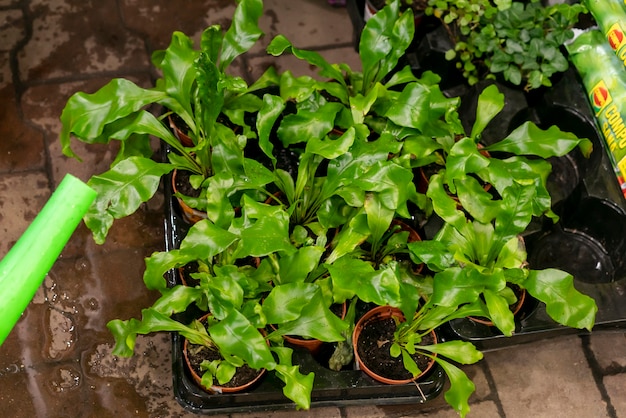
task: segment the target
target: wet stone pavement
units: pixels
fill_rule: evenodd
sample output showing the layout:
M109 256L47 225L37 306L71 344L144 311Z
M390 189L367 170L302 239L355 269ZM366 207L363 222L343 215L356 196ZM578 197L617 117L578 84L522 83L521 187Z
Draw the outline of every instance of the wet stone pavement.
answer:
M84 162L67 159L61 154L58 138L60 127L59 116L67 98L77 90L93 92L113 77L126 77L148 87L154 78L149 59L152 51L167 47L171 32L178 29L197 38L207 24L228 24L235 2L224 0L167 1L157 0L0 0L0 247L2 258L37 214L67 172L86 181L93 173L105 171L115 152L109 147L74 147ZM0 349L0 415L7 417L194 417L177 403L173 395L169 335L138 337L137 355L126 360L111 355L113 340L105 326L110 319L135 317L158 295L145 291L142 281L143 258L163 248L163 197L160 193L133 216L115 223L105 245L95 245L85 227L80 225L23 316ZM472 417L626 417L626 337L624 332L605 332L584 336L570 335L486 353L484 362L465 368L478 386L471 400ZM345 8L330 7L326 0L266 0L262 26L266 35L250 56L237 62L235 70L248 79L259 74L273 61L299 75L311 73L307 65L289 58L268 59L263 48L276 33L284 33L299 47L316 49L331 61L359 66L352 44L352 26ZM325 407L297 414L316 417L455 417L441 396L425 405ZM235 413L231 417L291 417L294 411Z

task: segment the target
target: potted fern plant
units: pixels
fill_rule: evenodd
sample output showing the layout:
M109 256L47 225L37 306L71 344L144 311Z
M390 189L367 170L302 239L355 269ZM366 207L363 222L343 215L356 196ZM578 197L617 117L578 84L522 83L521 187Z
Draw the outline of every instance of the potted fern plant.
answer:
M399 0L394 0L372 17L362 32L360 48L362 71L325 61L317 52L299 49L281 34L271 41L267 51L274 56L288 53L318 68L324 81L269 70L250 86L226 72L233 59L248 49L261 35L257 24L262 8L261 0L239 1L231 26L224 34L216 25L205 30L198 50L184 34L175 33L169 48L154 54L153 63L164 74L152 89L143 89L125 80L115 80L92 95L76 93L63 111L62 145L69 156L71 135L89 144L121 140L121 152L109 171L89 181L101 196L84 220L101 243L114 219L128 215L154 194L161 178L175 169L192 172L191 182L201 195L183 199L206 215L185 229L178 246L146 258L145 287L161 292L161 297L137 319L113 319L108 325L116 340L115 355L132 356L136 335L161 331L178 332L196 352L209 351L218 356L201 365L200 385L208 389L231 380L237 368L263 369L283 382L283 394L302 410L310 407L316 373L302 372L284 335L293 335L338 344L333 364L351 363L352 333L357 321L356 305L392 306L401 310L406 322L399 320L390 354L401 359L412 380L419 369L408 357L421 349L438 362L453 382L447 400L463 415L474 386L444 358L472 364L481 356L470 343L453 342L425 349L420 339L450 319L476 315L489 317L507 333L508 321L497 316L505 283L513 281L533 293L544 277L523 269L523 253L512 247L532 216L553 216L545 184L547 156L565 153L577 146L589 150L586 141L554 129L542 131L528 124L487 148L491 152L515 154L485 159L476 146L483 128L502 107L502 97L492 87L484 91L472 134L464 136L458 114L459 98L446 96L439 87L440 78L429 72L417 77L408 66L397 65L415 35L412 11L401 13ZM437 215L446 224L433 239L410 240L408 231L396 231L397 219L410 219L418 213L423 220ZM440 152L441 171L432 177L426 193L419 193L414 182L417 168L432 161L432 153ZM200 265L191 286L164 280L164 274L193 263ZM146 149L149 134L168 145L167 162L152 161ZM182 145L169 129L168 117L177 114L192 145ZM563 321L566 325L589 327L593 321L590 303L576 313L589 313L584 322ZM345 320L333 315L330 306L350 303ZM287 152L298 162L287 168L279 163L278 152ZM493 185L494 196L476 187L477 178ZM167 109L157 118L147 108L154 103ZM457 194L462 210L449 195ZM540 299L550 285L535 295ZM424 263L424 273L414 266Z
M85 218L85 223L92 231L96 242L103 243L114 220L130 215L143 203L154 195L163 176L175 170L191 172L191 186L200 191L198 196L181 197L193 207L209 213L210 218L220 222L232 215L233 207L222 201L211 201L212 193L206 193L207 189L218 188L229 180L247 178L247 182L230 183L228 196L232 196L240 189L245 189L269 181L268 175L254 159L247 158L244 151L250 129L243 117L245 111L256 111L261 105L261 99L252 92L266 82L262 77L257 86L248 86L242 78L229 74L229 67L233 60L253 46L263 33L258 27L258 20L262 13L262 0L244 0L237 5L232 25L225 31L217 24L203 31L200 48L194 46L192 40L182 32L174 32L169 48L153 53L152 62L162 75L153 88L143 88L126 79L114 79L93 94L79 92L70 97L61 115L62 129L60 139L64 155L79 158L71 148L71 139L75 138L87 144L120 141L120 150L109 171L92 177L88 182L98 193L98 197ZM169 128L168 117L174 115L184 122L194 146L184 146ZM171 149L165 162L155 161L150 143L150 135L160 139ZM156 105L166 110L159 117L152 114Z

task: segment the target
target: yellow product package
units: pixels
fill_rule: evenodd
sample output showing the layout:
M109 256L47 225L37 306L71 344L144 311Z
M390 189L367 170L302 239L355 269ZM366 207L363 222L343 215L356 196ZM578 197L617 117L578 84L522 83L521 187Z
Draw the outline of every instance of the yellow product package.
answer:
M583 3L594 18L605 37L609 45L621 61L626 67L626 0L583 0Z
M581 77L596 119L608 149L622 192L626 199L626 184L624 180L626 176L626 70L600 30L592 29L579 34L571 43L566 46L571 60Z

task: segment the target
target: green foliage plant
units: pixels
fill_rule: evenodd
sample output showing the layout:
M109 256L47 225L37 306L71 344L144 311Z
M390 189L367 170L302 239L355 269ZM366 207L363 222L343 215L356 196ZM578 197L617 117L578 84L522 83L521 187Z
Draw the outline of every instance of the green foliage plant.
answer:
M242 78L228 74L229 67L235 58L248 50L262 34L257 24L263 8L262 0L242 0L237 6L231 26L224 33L219 25L210 26L203 32L199 48L194 48L193 41L182 32L175 32L167 49L154 52L151 63L163 74L152 88L143 88L126 79L114 79L93 94L79 92L70 97L61 115L62 129L60 139L64 155L79 158L71 148L71 137L87 144L120 142L120 150L107 172L93 176L87 183L98 192L98 197L85 217L85 223L92 230L95 242L103 243L114 220L130 215L155 194L162 177L175 169L192 172L192 187L204 189L217 189L230 197L239 190L254 187L271 179L258 162L243 155L250 130L243 118L245 112L258 110L262 100L253 93L257 86L248 86ZM205 193L190 206L208 211L210 217L219 222L227 222L234 210L221 199L222 193ZM168 128L167 117L176 114L188 126L188 132L194 143L193 147L184 147ZM159 139L171 147L167 162L159 162L152 158L151 136ZM155 106L166 109L165 113L158 117L150 111L156 111Z
M399 326L392 354L403 357L408 371L417 371L405 354L415 351L422 334L452 319L473 315L489 317L509 335L510 319L499 312L507 283L516 283L559 312L574 298L583 305L555 318L567 325L589 327L591 304L571 288L571 277L524 269L525 252L515 245L532 217L547 216L554 218L545 184L550 167L544 158L565 154L578 145L587 155L590 142L552 128L545 131L526 123L486 150L509 155L505 158L486 158L477 147L483 129L502 108L504 97L493 87L482 93L472 133L465 135L458 114L459 98L447 98L439 88L439 77L428 71L418 79L408 67L396 68L414 34L414 19L410 9L401 14L399 0L393 0L366 23L360 42L361 71L328 62L318 53L297 48L280 34L267 47L271 55L291 54L319 69L322 80L269 70L250 86L226 72L233 59L248 50L260 35L257 24L262 8L261 0L240 0L231 27L224 33L215 25L204 31L198 51L187 36L175 32L170 47L153 55L153 62L163 75L152 89L144 89L118 78L93 94L76 93L64 108L61 142L66 155L75 156L69 145L71 135L88 144L120 140L121 150L110 170L89 180L101 196L85 220L101 243L114 219L129 215L154 194L162 176L175 169L191 171L193 185L205 192L192 202L208 216L191 227L177 249L155 253L146 259L145 286L162 296L137 319L109 321L108 326L116 340L114 355L132 356L137 335L173 330L193 342L221 352L223 360L207 367L205 384L227 381L241 364L275 373L284 383L283 393L301 409L309 409L314 373L302 374L292 362L292 351L282 343L286 334L338 343L335 360L339 366L350 359L350 343L357 301L400 308L409 321ZM463 416L474 386L461 371L445 359L467 364L480 360L480 355L471 344L452 342L441 347L418 348L436 356L452 382L445 399ZM439 217L446 223L434 240L408 243L408 233L394 230L394 219L412 217L410 206ZM164 273L193 263L199 264L194 286L168 285ZM416 192L413 170L436 160L441 167L424 194ZM163 122L172 112L184 120L195 146L183 147ZM149 136L158 137L172 149L166 163L152 160L147 147ZM298 156L298 167L293 173L279 165L275 150L279 146ZM182 320L191 308L213 315L207 326ZM336 317L330 309L331 304L351 302L345 321ZM410 260L427 265L430 274L418 275ZM151 105L164 106L166 113L157 118L148 110ZM496 194L487 194L478 181L491 184ZM253 140L258 160L245 153ZM561 290L548 295L553 284Z
M483 78L489 78L499 74L507 81L528 91L539 87L552 85L551 77L555 74L566 71L568 67L568 61L563 51L563 44L574 36L572 29L577 22L580 14L588 13L586 7L580 3L561 2L543 7L541 0L531 0L527 2L505 0L492 2L488 0L429 0L429 6L425 12L440 19L454 47L446 52L446 59L456 61L456 65L471 86Z
M483 359L483 354L470 342L456 340L427 345L421 344L423 338L434 330L451 320L480 314L485 311L476 303L466 303L460 299L458 304L451 300L448 306L434 304L429 298L403 322L397 320L396 329L390 350L390 354L394 357L401 357L406 369L417 377L421 372L411 356L417 353L432 358L440 365L448 377L450 385L444 396L446 400L461 417L466 416L470 409L468 402L469 398L475 389L475 385L457 365L473 364ZM438 293L448 290L439 285Z
M578 146L583 156L589 156L592 150L592 142L585 138L578 138L574 134L562 131L556 126L543 130L530 121L525 122L499 141L486 145L481 144L481 134L493 118L503 109L505 98L494 83L483 89L478 98L476 117L470 133L466 134L457 117L438 135L430 138L420 137L406 142L404 150L417 168L434 163L437 167L437 175L430 178L427 194L436 212L456 211L458 203L449 197L455 195L463 207L469 210L474 209L473 217L482 218L477 208L490 204L494 195L485 191L485 185L491 185L500 196L504 196L509 186L518 186L530 191L525 202L531 207L533 216L547 215L556 220L555 216L550 209L551 201L545 185L552 166L545 160L551 157L562 157ZM484 216L491 216L488 211Z
M591 151L591 141L560 131L556 126L543 131L530 122L523 124L502 140L483 148L493 153L504 153L504 158L484 157L475 145L481 131L504 106L504 96L492 84L482 92L478 100L478 112L472 133L456 142L450 150L443 169L431 177L427 194L432 201L434 212L445 222L433 240L408 244L412 256L416 262L424 262L430 271L435 272L434 281L457 282L459 292L465 292L468 303L473 302L476 294L464 287L463 283L472 283L484 299L488 316L504 334L510 336L514 330L513 316L507 306L516 300L507 284L515 284L527 290L532 296L546 304L547 313L558 323L576 328L592 329L597 309L594 301L574 289L572 276L560 270L551 269L536 271L528 268L522 236L534 218L547 217L557 222L558 218L551 210L551 200L545 184L552 166L545 159L555 156L563 156L578 146L587 157ZM454 293L440 296L435 302L446 305L445 299ZM493 186L493 191L487 192L479 181ZM458 196L458 201L450 197L450 190Z
M287 333L305 336L331 342L344 340L346 325L331 312L321 286L303 280L315 266L317 251L298 250L290 241L288 227L289 216L281 207L257 202L245 197L241 217L235 218L228 229L221 228L207 218L193 225L177 249L165 252L156 252L147 259L144 280L147 287L161 292L161 297L149 308L143 310L141 320L111 320L108 325L116 341L115 355L132 356L136 335L162 331L178 332L191 342L220 352L225 360L208 368L203 378L208 386L215 378L221 383L231 378L235 367L244 363L255 369L263 368L274 372L284 383L284 394L295 402L298 408L309 409L314 373L303 375L291 361L291 348L284 347L282 336ZM195 261L199 262L205 267L191 276L199 282L194 287L178 285L168 288L162 276L167 270L185 265ZM206 329L195 320L190 324L182 323L176 315L186 312L192 304L213 317ZM270 325L281 325L278 329L265 334L260 331ZM273 265L275 259L280 259L280 266ZM250 260L259 259L258 265Z
M306 76L294 77L289 71L280 76L280 95L263 97L269 107L260 110L258 122L259 143L267 156L273 151L268 134L278 119L276 105L294 103L296 111L280 120L276 134L285 147L300 149L300 164L295 181L286 173L276 170L278 187L292 204L296 223L319 222L323 229L345 223L359 211L371 216L370 207L385 210L385 222L376 225L376 231L387 231L395 214L408 219L407 202L423 207L427 200L417 193L412 183L411 163L399 158L404 143L416 136L430 137L445 129L448 115L452 115L459 100L445 97L440 90L432 73L417 79L408 66L397 70L399 59L410 44L414 33L414 21L410 10L399 16L399 1L393 1L369 20L361 35L359 51L361 71L354 70L345 64L330 64L318 52L299 49L280 34L268 46L268 53L276 56L289 53L317 68L323 81ZM326 174L319 176L321 166ZM271 112L274 118L264 117Z
M220 386L231 380L238 368L245 364L256 370L272 370L285 384L283 391L286 397L292 400L299 409L308 409L310 405L310 398L314 377L313 372L303 375L299 370L299 365L292 365L292 349L282 345L282 341L260 331L266 325L257 313L260 309L260 304L247 301L243 306L230 308L222 319L217 319L212 316L206 326L196 318L188 325L170 316L188 308L183 302L202 302L202 289L178 285L166 291L160 299L155 302L154 306L142 310L142 320L133 318L125 321L117 319L109 322L107 326L116 339L116 345L112 354L124 357L132 357L137 336L157 332L177 332L191 343L219 352L223 359L205 365L205 371L202 376L202 383L208 390L216 381Z

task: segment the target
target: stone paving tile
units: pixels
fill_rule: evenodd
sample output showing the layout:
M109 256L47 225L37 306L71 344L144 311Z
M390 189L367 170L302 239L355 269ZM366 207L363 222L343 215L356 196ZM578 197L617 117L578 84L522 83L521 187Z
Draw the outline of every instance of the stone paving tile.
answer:
M248 61L249 65L248 71L250 76L257 78L272 65L276 67L279 73L286 70L290 71L296 76L309 76L322 81L324 79L316 73L320 71L306 62L297 58L290 54L286 54L278 57L269 56L269 55L250 58ZM331 64L338 63L347 63L354 71L361 71L361 63L356 53L352 47L344 47L344 48L316 51L321 55Z
M119 18L115 1L109 0L91 3L80 0L61 0L54 2L32 2L30 7L33 18L32 27L32 35L27 43L18 54L21 80L41 80L107 71L117 71L123 68L134 69L148 67L149 60L142 40L131 32L123 27Z
M48 180L44 173L38 172L25 174L5 175L0 177L0 233L2 237L0 241L0 257L4 256L26 229L44 205L50 195L50 191L48 187Z
M470 399L470 403L477 402L485 399L493 395L492 391L489 385L488 377L486 375L484 371L483 364L479 363L478 364L467 366L463 366L462 369L467 375L471 379L475 386L475 391Z
M21 0L0 0L0 7L4 7L8 8L13 7L19 7Z
M255 412L245 413L234 413L229 416L232 418L289 418L293 417L320 418L338 418L342 417L340 409L335 407L322 407L318 408L312 408L307 411L298 411L294 410L274 411Z
M0 52L0 89L13 88L12 84L12 75L10 65L10 56L8 52Z
M535 417L607 417L606 406L595 383L582 349L580 340L576 335L528 344L485 354L485 359L490 369L507 418L527 417L531 415Z
M109 82L109 78L98 78L80 82L57 84L46 84L34 86L26 90L22 98L22 107L25 119L29 120L45 132L51 163L51 169L55 184L59 183L66 174L70 173L84 181L88 180L91 175L107 171L119 148L115 140L109 145L101 144L86 146L74 138L72 141L72 150L82 158L83 162L70 158L65 157L62 153L59 138L61 127L60 117L63 109L69 97L76 92L92 93ZM127 77L133 81L144 87L149 86L147 75L143 77Z
M204 0L185 3L185 7L181 7L180 3L169 0L123 0L120 5L123 21L126 26L146 39L151 50L166 48L174 31L181 31L196 41L196 46L203 30L210 25L219 24L225 30L229 27L231 18L236 4L229 0Z
M259 25L266 35L253 51L262 53L271 40L278 34L284 34L296 47L304 49L319 46L330 45L334 46L351 41L352 37L352 25L346 8L334 8L325 1L312 1L286 2L282 0L264 0L266 12L261 19Z
M612 333L599 333L590 335L591 348L597 361L602 369L605 370L613 368L626 367L626 334L620 332Z
M0 173L20 171L0 176L0 257L5 254L47 200L50 184L57 184L68 171L85 180L93 173L105 170L113 156L114 146L87 151L77 144L76 149L86 160L82 163L62 157L58 140L60 112L68 97L77 90L93 91L109 80L102 73L131 76L149 86L149 51L168 46L172 30L181 30L197 40L207 24L219 23L227 28L233 5L232 0L203 0L184 4L163 0L108 0L93 3L80 0L0 0L0 133L5 140L0 147ZM173 397L169 337L163 334L137 338L137 356L124 360L111 355L113 340L105 326L109 319L134 317L158 295L146 292L141 282L143 258L162 246L162 197L149 202L138 213L115 224L105 245L95 246L86 228L81 225L53 268L21 320L0 350L0 414L13 417L54 416L142 417L183 418L198 416L183 409ZM549 417L606 416L606 408L600 397L576 336L487 354L486 359L507 417ZM355 70L361 67L352 45L352 28L346 9L331 9L324 0L289 2L265 0L267 13L260 22L267 34L256 48L252 60L235 62L230 70L239 75L253 74L270 64L263 49L277 32L284 33L300 48L316 48L331 62L347 61ZM298 416L331 417L394 417L409 416L456 417L440 395L418 412L415 406L359 406L343 408L315 408L309 412L279 411L260 414L233 414L233 418ZM465 368L478 386L471 400L471 417L498 417L498 408L482 364ZM598 334L591 337L591 349L604 369L614 370L625 365L623 336ZM603 381L617 416L626 416L624 373L605 376ZM26 85L18 107L8 51L22 41L32 23L32 35L17 56L21 80ZM275 61L304 74L313 74L307 64L286 56ZM524 360L539 360L528 377L513 377ZM28 7L28 20L24 17L21 7ZM6 193L9 186L17 186L17 192ZM27 145L16 147L18 139Z
M370 418L395 417L428 416L432 413L453 414L450 416L458 416L445 402L441 402L442 396L430 401L427 406L418 404L412 405L380 406L375 405L359 406L344 407L345 418ZM434 403L438 404L438 408L431 404Z
M45 165L44 142L43 134L32 126L30 123L24 121L20 114L20 110L16 101L15 94L10 84L0 88L0 139L0 173L4 172L34 170L43 169Z
M15 9L11 9L7 10L0 10L0 51L9 51L19 43L25 36L25 25L23 13L21 10Z
M616 417L626 417L626 373L616 375L608 376L604 377L603 381L611 401L612 405L615 409Z
M42 343L38 330L40 320L46 309L42 304L27 310L5 341L0 352L0 385L2 389L0 396L0 413L4 416L15 416L17 410L25 418L29 416L33 417L37 416L37 411L45 411L46 406L40 396L24 396L24 392L32 388L36 389L32 393L38 394L39 390L38 382L39 372L34 368L33 359L40 357Z
M29 383L28 375L24 373L21 374L7 374L3 376L0 376L0 383L2 384L3 390L0 394L0 413L4 416L10 416L18 418L16 412L17 410L22 417L37 417L37 410L32 399L24 399L24 397L14 395L14 392L18 394L24 390L24 387L27 387Z
M133 411L140 416L166 418L182 418L199 416L185 410L175 399L173 395L170 352L171 348L170 337L162 333L149 336L139 336L136 345L136 355L130 358L119 358L111 354L111 347L107 344L99 344L95 346L83 357L82 366L93 380L99 405L93 408L94 412L99 414L105 411L112 415L116 412L116 402L121 397L128 399L127 393L135 393L138 404L135 408L117 411L123 416L129 416L128 411ZM123 392L112 391L108 382L114 382ZM226 418L226 415L216 415L217 418Z
M140 249L147 257L154 251L164 250L164 238L163 233L164 229L163 220L163 194L157 191L158 195L150 201L143 205L132 215L115 221L109 232L103 245L96 244L93 240L91 231L81 222L61 254L62 258L75 258L90 254L105 253L118 250L134 251Z
M474 417L481 418L500 418L501 416L495 403L491 401L485 401L479 403L471 404L470 411L467 416L470 418ZM420 417L435 418L457 418L460 416L451 408L447 408L434 411L426 412L419 415ZM397 417L410 417L415 415L408 414Z
M135 416L140 417L189 417L172 396L171 375L169 364L169 338L163 335L137 338L137 351L142 354L130 359L120 359L111 355L109 345L97 344L70 360L43 363L32 361L41 343L30 329L37 324L39 314L33 316L35 320L31 322L22 321L14 330L19 334L23 358L10 365L11 372L0 375L0 382L3 388L0 398L0 410L4 415L17 418L40 417L99 417L107 418ZM30 397L22 395L26 387L35 396Z
M150 250L128 249L94 254L87 252L81 257L74 259L68 259L66 263L57 263L51 273L52 280L56 285L53 289L56 294L72 295L71 301L75 301L77 320L83 328L109 332L104 327L108 321L118 318L124 320L133 317L139 317L141 309L151 305L159 295L156 291L148 291L143 283L143 274L145 267L144 260L151 252Z

